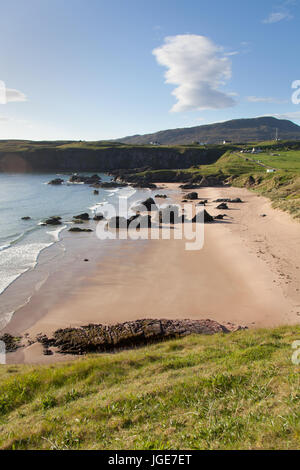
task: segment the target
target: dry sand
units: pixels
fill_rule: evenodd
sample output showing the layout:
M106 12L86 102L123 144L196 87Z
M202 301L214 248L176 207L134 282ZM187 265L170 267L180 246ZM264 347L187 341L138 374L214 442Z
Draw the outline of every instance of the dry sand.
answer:
M230 322L251 327L269 327L278 325L299 323L300 315L299 271L300 265L300 224L292 220L288 214L272 209L268 200L244 189L227 188L203 188L197 191L199 196L210 200L206 210L213 215L220 213L212 199L240 197L246 202L242 204L229 204L230 210L221 211L229 216L226 221L205 225L205 244L201 251L185 251L185 240L150 240L136 251L134 241L125 241L114 248L114 255L102 258L97 267L86 274L72 291L56 297L55 284L48 281L23 309L17 312L6 330L14 334L25 334L33 338L40 332L50 334L57 328L82 325L90 323L113 323L142 318L199 319L210 318L223 324ZM8 362L49 362L65 358L56 354L48 357L42 355L40 344L35 344L8 355ZM163 187L178 190L178 185L172 184ZM177 193L177 200L182 200L182 194Z

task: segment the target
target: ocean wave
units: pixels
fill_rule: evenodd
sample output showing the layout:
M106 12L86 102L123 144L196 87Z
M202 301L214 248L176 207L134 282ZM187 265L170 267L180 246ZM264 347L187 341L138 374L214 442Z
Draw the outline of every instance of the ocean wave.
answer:
M10 248L0 252L0 294L4 292L10 284L11 284L23 274L29 270L35 268L39 254L46 248L52 245L54 242L49 243L31 243L24 245L20 245L10 246Z
M9 248L19 242L26 236L32 232L40 228L38 227L40 226L36 225L34 226L29 228L18 234L14 234L10 236L13 237L6 243L5 244L0 246L0 252Z

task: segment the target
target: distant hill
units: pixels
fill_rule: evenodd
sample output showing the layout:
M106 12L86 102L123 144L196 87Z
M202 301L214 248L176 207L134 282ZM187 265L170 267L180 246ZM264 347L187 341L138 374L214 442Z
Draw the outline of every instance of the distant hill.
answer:
M150 134L140 135L136 135L117 139L117 141L128 144L148 144L151 142L156 142L163 145L171 145L190 144L194 142L201 142L209 144L216 144L221 143L225 140L237 143L274 140L276 136L276 129L278 129L278 137L282 140L300 140L300 126L288 120L280 120L273 117L261 117L259 118L233 120L219 123L188 128L171 129Z

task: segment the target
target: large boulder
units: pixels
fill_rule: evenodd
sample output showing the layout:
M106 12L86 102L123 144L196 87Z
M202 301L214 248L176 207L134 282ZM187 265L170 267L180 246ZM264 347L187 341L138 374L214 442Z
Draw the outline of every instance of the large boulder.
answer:
M197 200L198 198L198 193L194 192L190 192L192 193L189 193L185 196L187 200Z
M72 217L75 219L80 219L78 220L86 221L90 219L90 217L88 213L84 213L80 214Z
M101 177L97 174L93 174L92 176L88 176L82 175L74 174L70 177L69 182L72 183L81 183L93 185L94 184L99 184L101 180Z
M216 209L221 210L228 210L228 206L227 203L223 203L219 204L216 208Z
M105 219L104 215L99 213L100 214L95 214L93 218L94 221L100 221L104 219Z
M49 218L44 221L44 224L49 225L60 225L62 224L61 219L61 217L57 216L53 216Z
M214 221L214 219L204 208L203 213L204 217L203 222L206 223L213 223ZM193 223L199 222L199 215L195 215L193 219L192 220Z
M76 232L74 233L81 232L90 232L94 231L91 229L76 227L71 227L69 230L69 232Z
M158 209L156 204L153 198L152 199L151 197L146 200L142 202L133 208L133 210L141 212L147 211L148 212L155 211Z
M56 178L54 179L49 181L48 184L53 185L60 185L65 182L64 181L64 180L60 178Z

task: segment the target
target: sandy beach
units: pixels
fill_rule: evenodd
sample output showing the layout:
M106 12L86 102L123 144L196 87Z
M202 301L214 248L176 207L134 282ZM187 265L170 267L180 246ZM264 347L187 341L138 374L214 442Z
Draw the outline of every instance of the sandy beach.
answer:
M185 251L185 240L158 240L140 241L124 240L98 262L95 253L90 253L89 258L95 258L90 268L76 274L76 282L69 284L67 289L57 292L57 285L64 282L64 274L59 272L52 276L31 299L29 303L16 312L5 331L28 338L35 338L40 332L50 335L55 329L92 323L104 323L108 324L144 318L195 319L212 319L224 324L229 322L253 328L300 323L300 311L299 270L300 266L300 224L294 221L288 214L272 209L268 200L244 189L211 187L197 190L200 198L208 198L209 202L206 208L211 215L225 213L229 216L223 221L205 225L205 241L203 249L196 251ZM8 355L8 362L44 363L66 359L62 355L43 356L41 344L35 343ZM241 197L243 204L229 204L229 210L218 211L213 199ZM184 194L176 184L164 184L164 189L174 189L174 200L182 201Z

